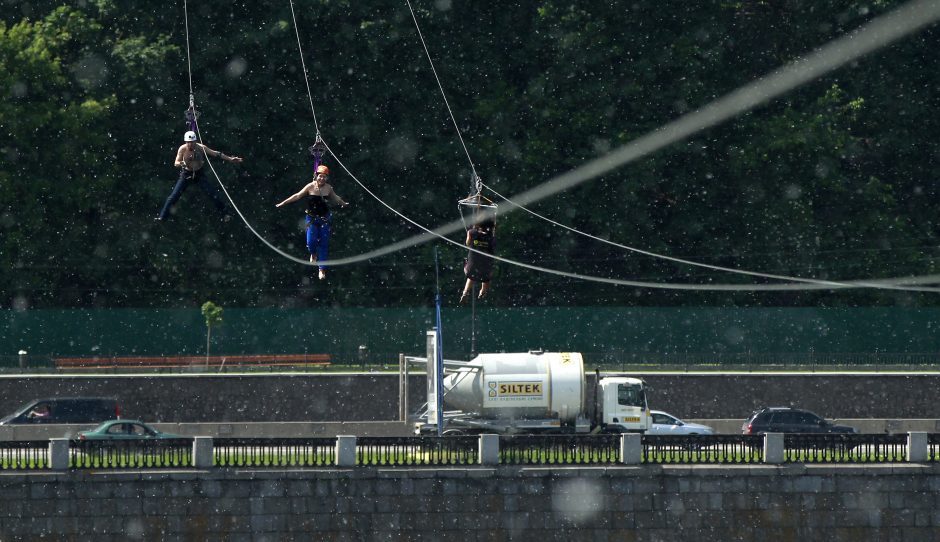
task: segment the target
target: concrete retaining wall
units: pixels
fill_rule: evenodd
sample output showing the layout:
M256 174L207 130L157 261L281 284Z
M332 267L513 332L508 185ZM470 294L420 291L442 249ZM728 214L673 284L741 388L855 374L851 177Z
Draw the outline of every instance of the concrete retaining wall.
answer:
M292 421L320 422L339 421L386 421L399 419L398 373L334 374L299 374L205 375L108 375L92 376L16 375L0 376L0 414L10 413L24 402L40 397L102 395L119 397L125 417L170 423ZM800 406L831 419L881 419L885 420L940 419L940 401L936 401L936 390L940 388L940 373L860 374L791 373L785 374L743 373L634 373L644 378L652 388L649 395L652 408L665 410L681 418L743 420L751 411L762 406ZM413 375L410 380L411 411L424 402L425 376Z
M936 540L940 535L940 469L921 465L877 467L789 465L784 467L762 466L665 466L573 468L358 469L270 471L85 472L29 475L0 473L0 540L51 539L140 540L204 539L261 540L619 540L630 541L699 540L785 541Z

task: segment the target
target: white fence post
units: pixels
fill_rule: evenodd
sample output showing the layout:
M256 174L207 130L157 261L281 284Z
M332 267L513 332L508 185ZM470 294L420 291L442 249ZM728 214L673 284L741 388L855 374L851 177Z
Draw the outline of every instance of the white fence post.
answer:
M784 441L784 433L766 433L764 436L764 446L763 450L764 454L764 463L773 464L779 464L783 463L785 458Z
M192 456L193 467L198 468L209 469L213 467L214 461L214 447L212 438L203 436L202 437L196 436L193 441Z
M336 446L335 450L336 460L336 466L341 467L352 467L356 465L356 436L341 435L336 437Z
M640 464L642 460L642 434L636 433L621 433L620 452L620 462L624 464Z
M499 435L495 434L479 434L478 455L478 460L480 465L495 465L499 464Z
M922 463L929 461L929 455L928 432L908 432L907 447L907 462Z
M49 465L52 470L67 470L69 467L69 439L65 438L53 438L49 440Z

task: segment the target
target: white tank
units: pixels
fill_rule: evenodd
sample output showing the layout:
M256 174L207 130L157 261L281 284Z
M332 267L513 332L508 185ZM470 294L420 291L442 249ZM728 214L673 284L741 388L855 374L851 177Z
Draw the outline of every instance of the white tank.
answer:
M480 354L469 365L446 377L443 384L445 409L450 408L494 418L559 417L563 423L573 421L582 411L585 396L583 360L580 353L554 352Z

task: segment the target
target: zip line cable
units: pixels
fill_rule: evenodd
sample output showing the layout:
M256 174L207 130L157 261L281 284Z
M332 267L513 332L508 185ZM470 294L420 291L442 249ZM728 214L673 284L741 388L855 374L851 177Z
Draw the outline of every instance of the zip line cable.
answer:
M939 16L936 7L926 20L915 18L925 16L917 2L913 2L868 24L851 35L839 39L821 48L805 59L806 66L798 66L798 60L772 74L770 85L761 85L761 79L700 110L705 111L712 107L737 99L746 90L754 86L752 96L765 87L770 91L760 100L750 100L746 107L750 109L771 98L886 44L905 35L934 20ZM606 243L653 257L715 270L767 278L829 285L838 283L748 271L705 264L662 255L607 241L559 223L527 209L523 204L510 200L488 186L484 185L495 194L516 206L556 225ZM447 98L436 72L410 1L406 0L442 96L446 104ZM559 188L543 194L536 190L566 177L563 175L521 195L536 201L566 188ZM725 120L729 115L715 119L685 134L680 133L675 136L675 140ZM633 158L648 154L674 141L668 141ZM598 172L591 176L577 181L572 186L598 176L604 172ZM796 76L794 81L781 80L781 75L789 76L791 72ZM667 129L686 118L700 112L695 112L666 126ZM610 164L605 171L624 164ZM799 69L805 69L808 73L800 75ZM458 129L457 134L463 145L463 139ZM857 38L860 44L848 43ZM451 111L451 120L457 125ZM569 173L581 170L584 166Z
M885 46L908 34L934 23L940 18L940 3L935 0L914 0L842 37L819 48L807 56L791 62L768 75L738 89L607 154L513 197L518 205L527 205L584 183L687 137L752 109L794 88L817 78L868 53Z
M655 258L702 268L718 271L764 278L789 281L831 285L841 283L837 282L816 279L766 273L726 267L703 263L656 253L625 245L595 236L571 227L539 214L523 206L517 204L512 200L502 195L490 186L483 184L484 187L503 200L538 218L569 231L618 248Z
M926 292L940 292L940 287L908 286L919 284L923 280L926 285L940 281L940 274L927 277L907 277L858 281L818 281L810 283L755 285L751 284L708 284L662 283L639 281L633 281L586 275L538 266L482 252L444 236L441 232L455 225L461 228L459 220L432 230L411 219L381 199L370 190L349 170L336 153L330 150L331 154L344 171L371 196L399 217L425 232L408 240L398 242L356 256L331 260L323 263L337 265L346 265L390 254L417 245L411 241L417 239L431 240L437 238L461 248L479 253L505 263L531 270L575 279L616 285L679 290L718 291L783 291L857 288L861 287Z
M307 89L308 97L312 114L317 137L320 137L320 131L317 119L308 77L308 72L305 63L302 45L294 9L293 0L290 0L290 5L292 17L294 24L295 33L297 41L299 54L301 60L303 71L305 84Z
M496 260L527 269L576 279L616 285L663 289L709 291L779 291L837 289L862 287L895 289L930 292L940 292L938 287L909 287L908 285L928 284L940 282L940 275L933 275L917 277L903 277L862 281L847 281L822 284L772 284L768 285L663 283L632 281L579 274L536 266L493 255ZM422 234L355 256L320 262L320 265L340 266L360 262L389 254L439 238L463 249L477 251L444 236L462 229L461 221L455 221L432 230L412 220L379 198L356 177L324 141L328 151L355 182L380 203L398 216L422 230ZM593 177L582 178L586 172L602 171L594 176L602 174L604 166L610 169L619 165L616 158L596 165L603 157L540 185L554 191L544 196L537 192L540 186L522 194L530 199L526 203L541 199L562 189L556 187L572 178L583 182ZM267 246L283 257L301 265L314 265L309 262L295 257L281 250L269 242L251 226L231 197L207 154L206 162L238 215L253 234ZM909 23L907 32L924 25L915 25L924 18ZM778 88L775 94L770 94L766 100L791 88L794 86ZM720 122L724 117L702 125L696 131ZM879 41L882 45L905 34L901 32L891 39ZM666 142L644 152L649 153L670 142ZM940 18L940 9L936 9L932 19ZM307 84L308 97L313 100ZM196 124L201 143L202 137ZM623 153L622 149L611 154ZM841 62L847 62L857 55Z
M444 89L438 75L415 13L409 0L405 0L415 25L420 40L441 95L444 101L458 137L467 155L471 167L479 185L486 188L498 197L518 208L554 225L597 241L629 251L651 257L687 265L718 271L770 279L816 284L831 285L839 284L837 282L759 272L713 265L693 261L656 253L606 240L558 222L535 212L503 195L480 180L477 174L450 106Z
M186 41L187 63L190 100L190 106L193 107L194 97L192 79L189 33L188 20L188 9L187 0L184 0L184 13L185 31Z
M462 136L454 115L439 78L428 48L425 41L413 9L410 0L406 0L410 12L426 55L433 74L439 88L449 115L461 144L466 155L475 179L479 179L472 159Z

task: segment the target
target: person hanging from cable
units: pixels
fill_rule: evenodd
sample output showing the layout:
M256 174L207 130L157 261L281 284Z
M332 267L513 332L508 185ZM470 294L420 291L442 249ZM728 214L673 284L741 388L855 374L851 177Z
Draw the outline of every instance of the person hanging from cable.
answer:
M305 186L299 191L276 205L277 208L307 196L306 221L306 241L311 263L319 263L319 279L326 279L326 267L322 264L327 261L332 219L332 213L329 206L330 203L344 208L349 206L334 190L328 180L330 172L326 165L317 165L315 172L314 180Z
M491 216L485 216L476 221L467 231L465 244L473 250L469 251L464 268L466 280L460 300L462 304L470 295L475 280L481 283L478 298L482 299L488 292L493 270L493 258L486 254L494 254L495 248L495 219Z
M201 143L197 142L197 134L193 131L187 131L184 135L184 142L179 148L174 163L175 167L180 168L180 173L177 182L155 221L165 221L169 218L172 208L187 188L197 183L207 195L218 210L227 218L228 214L224 202L221 198L217 188L213 183L201 182L203 178L203 168L208 157L217 157L224 161L238 164L244 161L242 157L230 156L212 149Z

